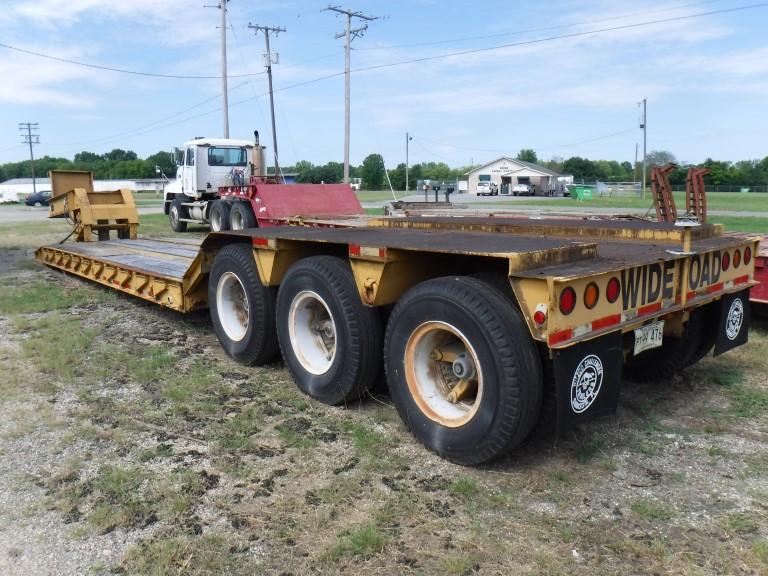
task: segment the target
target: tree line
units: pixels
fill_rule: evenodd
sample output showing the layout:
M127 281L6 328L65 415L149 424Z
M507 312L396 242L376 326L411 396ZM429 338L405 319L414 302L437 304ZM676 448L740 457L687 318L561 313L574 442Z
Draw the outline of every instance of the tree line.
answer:
M35 160L35 170L38 177L45 177L50 170L84 170L93 172L95 179L133 179L158 177L156 166L170 178L174 177L176 169L172 155L167 152L158 152L141 160L134 151L116 149L103 154L84 151L75 154L73 159L45 156ZM560 173L572 175L577 182L622 182L637 181L642 178L642 165L611 160L592 160L576 156L567 159L555 158L540 162L534 150L524 149L517 154L516 159L539 164ZM768 156L762 159L746 160L731 162L708 159L702 164L711 170L704 178L707 185L768 185ZM388 188L387 175L394 189L405 190L405 164L401 163L385 171L383 156L374 153L367 156L360 165L350 167L350 177L362 179L362 189L377 190ZM341 182L343 175L343 163L332 161L319 165L303 159L292 166L281 166L282 172L295 174L297 181L302 183ZM443 162L424 162L408 166L408 190L415 190L417 180L451 180L464 179L469 171L478 166L451 167ZM31 161L0 164L0 182L13 178L32 177ZM674 155L667 151L652 151L647 155L648 179L651 167L664 165L670 162L677 163ZM688 165L681 164L669 176L671 184L684 184Z

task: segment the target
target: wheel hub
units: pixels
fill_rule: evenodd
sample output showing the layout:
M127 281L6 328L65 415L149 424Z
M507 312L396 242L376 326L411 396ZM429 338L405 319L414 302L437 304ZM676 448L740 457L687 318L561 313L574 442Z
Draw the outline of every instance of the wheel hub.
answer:
M421 325L414 330L406 345L405 360L406 379L413 399L426 416L443 425L450 427L458 427L472 419L478 410L482 396L482 371L479 366L476 354L468 339L455 326L442 322L432 321Z
M246 335L249 325L249 303L247 294L240 279L233 272L226 272L219 279L216 291L216 300L218 317L222 327L227 336L234 341L241 341Z
M302 291L295 296L291 304L288 317L289 335L293 351L304 369L313 374L322 375L331 368L336 354L336 326L327 304L317 293L310 291Z

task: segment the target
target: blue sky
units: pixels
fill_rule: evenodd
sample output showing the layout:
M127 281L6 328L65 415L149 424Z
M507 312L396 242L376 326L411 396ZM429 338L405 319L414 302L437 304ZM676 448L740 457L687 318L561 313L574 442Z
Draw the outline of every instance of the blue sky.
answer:
M540 158L580 156L633 161L636 141L642 146L637 101L648 97L648 149L671 150L680 161L702 162L707 156L728 161L768 156L768 6L488 50L370 70L354 69L758 4L758 0L656 1L645 2L560 0L551 2L400 0L356 0L347 7L380 17L353 46L351 162L358 164L368 153L381 152L389 168L405 160L405 132L411 132L410 162L443 161L455 166L482 162L526 148L535 148ZM116 148L133 149L141 156L170 149L195 136L221 136L220 81L216 79L165 79L130 75L66 64L0 48L0 163L25 159L28 152L18 144L18 122L39 121L41 142L35 154L71 157L80 150L101 152ZM219 11L202 6L218 0L0 0L0 43L87 63L161 74L215 76L219 73ZM343 19L323 10L327 3L304 0L230 0L229 71L233 75L263 72L263 36L255 37L247 23L278 25L288 29L271 41L281 60L274 68L279 146L283 166L304 159L317 163L343 159L343 75L294 87L294 85L344 71L342 41L333 38L343 27ZM266 77L230 78L230 137L249 138L256 128L271 147Z

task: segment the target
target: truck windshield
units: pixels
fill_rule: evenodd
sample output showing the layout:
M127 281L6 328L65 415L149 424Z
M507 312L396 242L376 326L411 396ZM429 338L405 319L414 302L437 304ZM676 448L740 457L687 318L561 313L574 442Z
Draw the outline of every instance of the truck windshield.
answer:
M210 147L208 150L208 166L246 166L247 162L247 152L245 148L236 148Z

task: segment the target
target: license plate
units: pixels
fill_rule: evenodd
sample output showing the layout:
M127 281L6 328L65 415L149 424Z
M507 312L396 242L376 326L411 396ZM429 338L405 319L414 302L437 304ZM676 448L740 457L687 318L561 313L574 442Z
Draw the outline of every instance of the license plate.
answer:
M634 330L635 339L634 352L634 356L644 351L662 346L664 321L658 321L643 326Z

